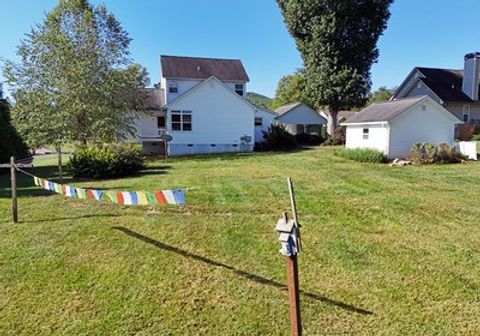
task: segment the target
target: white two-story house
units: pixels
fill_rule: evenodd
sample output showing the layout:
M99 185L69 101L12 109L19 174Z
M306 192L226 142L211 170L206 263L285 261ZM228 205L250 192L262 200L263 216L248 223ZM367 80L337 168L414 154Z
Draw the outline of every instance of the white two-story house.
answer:
M169 155L176 155L208 153L252 151L255 139L255 126L259 124L257 108L246 100L246 88L249 78L240 60L169 56L161 56L161 79L157 88L149 90L149 110L139 114L137 126L138 140L148 154L164 154L165 147L159 136L165 133L171 135L173 139L168 145L167 150Z

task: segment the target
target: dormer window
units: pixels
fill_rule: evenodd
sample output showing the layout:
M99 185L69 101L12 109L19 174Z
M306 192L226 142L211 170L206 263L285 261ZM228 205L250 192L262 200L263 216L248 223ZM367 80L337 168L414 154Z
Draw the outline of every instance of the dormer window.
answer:
M171 93L178 93L178 89L177 84L178 83L170 81L168 85L168 92Z
M244 84L235 84L235 92L241 96L245 95L244 94Z

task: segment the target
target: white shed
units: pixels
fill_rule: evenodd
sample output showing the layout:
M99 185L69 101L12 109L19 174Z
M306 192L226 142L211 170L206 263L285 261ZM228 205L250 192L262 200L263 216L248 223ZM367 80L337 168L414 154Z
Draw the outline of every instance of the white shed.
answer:
M346 148L372 148L380 151L390 158L407 157L413 144L420 142L430 142L434 144L446 143L452 145L454 144L454 135L455 125L463 123L450 112L428 96L421 96L373 104L369 106L346 121L342 125L346 126Z
M320 113L302 102L295 103L281 106L275 110L277 122L285 126L288 131L293 135L303 133L311 133L320 134L321 126L327 124L327 119L320 115Z

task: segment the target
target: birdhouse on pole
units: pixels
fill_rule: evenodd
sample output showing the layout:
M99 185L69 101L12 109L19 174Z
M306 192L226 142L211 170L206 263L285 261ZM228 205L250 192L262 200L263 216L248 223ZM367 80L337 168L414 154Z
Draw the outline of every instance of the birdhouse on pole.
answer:
M281 244L281 249L278 251L283 255L288 257L296 255L300 252L299 235L299 231L298 226L294 220L288 220L285 213L284 217L279 219L275 228L279 235L279 240Z

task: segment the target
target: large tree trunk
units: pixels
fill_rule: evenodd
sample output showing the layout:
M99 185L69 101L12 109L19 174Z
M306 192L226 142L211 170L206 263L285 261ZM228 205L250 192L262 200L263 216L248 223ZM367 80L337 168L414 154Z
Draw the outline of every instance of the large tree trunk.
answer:
M56 151L57 149L58 167L58 171L60 182L61 183L63 183L63 172L62 161L62 157L61 146L57 146Z
M337 110L329 109L327 114L328 118L327 123L327 132L330 138L331 137L335 134L334 133L336 128L337 128L338 124L338 112Z

